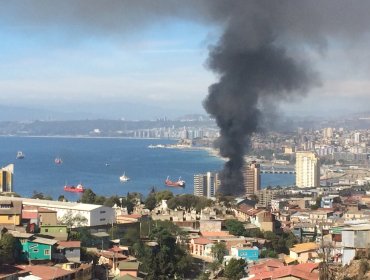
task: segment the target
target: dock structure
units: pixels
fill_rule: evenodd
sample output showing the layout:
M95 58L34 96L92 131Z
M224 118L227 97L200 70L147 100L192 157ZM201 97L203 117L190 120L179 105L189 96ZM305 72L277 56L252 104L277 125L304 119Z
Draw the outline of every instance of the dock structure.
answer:
M260 170L261 174L296 174L296 171L295 170L285 169L274 169L273 167L270 169L262 169Z

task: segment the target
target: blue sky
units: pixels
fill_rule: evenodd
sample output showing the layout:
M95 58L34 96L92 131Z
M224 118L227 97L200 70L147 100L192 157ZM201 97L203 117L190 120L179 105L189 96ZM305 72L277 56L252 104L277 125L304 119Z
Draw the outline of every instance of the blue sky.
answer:
M208 87L218 78L205 67L209 45L216 42L222 29L216 25L211 26L203 23L168 19L136 28L131 28L129 32L91 31L85 26L81 28L77 23L72 23L67 26L55 24L48 25L46 21L39 23L8 21L0 16L0 106L30 108L41 111L33 118L112 118L143 119L161 117L175 117L183 114L204 113L202 102L206 96ZM368 109L370 84L368 80L370 56L367 51L367 42L355 45L345 45L329 40L327 48L320 53L305 51L306 55L321 75L322 85L312 91L303 99L293 100L281 106L281 111L288 115L325 115L349 113Z
M207 88L214 80L214 75L204 67L207 56L207 46L217 37L211 33L217 31L194 23L175 21L170 24L160 24L123 35L106 36L98 34L93 36L69 36L69 34L55 28L21 26L16 28L0 28L0 91L4 94L0 95L1 104L22 107L29 107L63 111L77 110L82 104L95 109L93 116L110 117L106 110L97 111L101 103L111 108L114 117L134 118L139 116L130 116L130 112L120 112L120 103L124 109L128 104L149 112L143 113L147 117L163 117L166 113L165 108L169 108L167 114L204 113L201 104L207 93ZM85 108L81 113L87 113Z

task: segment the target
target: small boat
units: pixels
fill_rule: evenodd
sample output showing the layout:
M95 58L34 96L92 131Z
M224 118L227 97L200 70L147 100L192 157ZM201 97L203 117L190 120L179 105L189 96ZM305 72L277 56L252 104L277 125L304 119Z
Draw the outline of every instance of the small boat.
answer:
M105 163L105 166L108 167L111 165L109 163Z
M16 157L16 159L23 159L25 156L23 152L22 151L18 151Z
M185 181L180 179L182 178L181 177L176 181L171 181L168 176L166 180L165 181L165 185L169 187L179 187L184 188L185 186Z
M63 163L62 159L60 157L57 157L57 159L56 157L54 161L56 165L57 163L58 165Z
M121 182L126 182L130 180L130 178L125 175L125 173L121 176L119 177L121 178L119 178Z
M147 147L149 148L153 148L151 149L156 148L165 148L166 146L162 144L155 145L151 144Z
M64 191L71 192L83 192L85 191L85 187L84 189L83 185L79 184L77 186L73 186L72 184L72 186L66 185L64 187Z

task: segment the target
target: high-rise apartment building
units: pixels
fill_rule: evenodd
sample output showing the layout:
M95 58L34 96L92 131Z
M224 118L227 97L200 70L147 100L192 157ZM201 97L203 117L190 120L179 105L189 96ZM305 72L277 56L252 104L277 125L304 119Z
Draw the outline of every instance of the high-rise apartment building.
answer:
M10 164L0 169L0 192L13 192L13 180L14 168L14 164Z
M361 133L357 132L355 134L354 132L353 139L354 137L354 142L355 144L359 144L361 141Z
M326 139L331 139L333 136L333 128L329 127L328 128L324 128L323 131L323 137Z
M274 190L266 189L262 189L257 192L256 195L258 199L257 207L260 207L267 208L271 207L271 200L275 199L276 195L276 193Z
M320 187L320 160L316 153L307 151L301 151L296 153L296 186L300 188L316 187Z
M245 194L246 196L256 194L260 189L261 184L260 165L254 161L246 165L245 163L245 166L243 172L244 182Z
M194 195L199 196L205 196L209 198L214 197L215 197L216 194L220 185L220 181L219 178L218 173L214 172L206 172L208 173L200 174L195 174L194 177Z

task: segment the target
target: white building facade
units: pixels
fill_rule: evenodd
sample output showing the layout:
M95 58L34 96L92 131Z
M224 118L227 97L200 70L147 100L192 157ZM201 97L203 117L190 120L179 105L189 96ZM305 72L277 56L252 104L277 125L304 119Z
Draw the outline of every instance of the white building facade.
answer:
M104 225L108 224L115 223L115 212L113 208L105 206L92 204L88 204L73 202L65 202L46 200L24 198L20 198L12 197L11 200L22 201L22 205L36 206L45 208L53 210L57 212L57 219L61 220L66 217L74 217L78 216L86 218L86 222L79 225L79 226L96 226ZM5 198L9 199L9 197L0 197L5 199ZM78 226L77 224L75 224L74 227Z
M304 151L296 152L296 186L300 188L309 188L316 187L314 188L320 187L320 160L316 153Z

